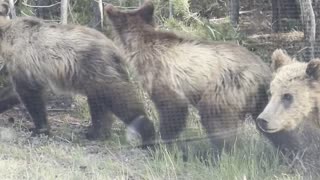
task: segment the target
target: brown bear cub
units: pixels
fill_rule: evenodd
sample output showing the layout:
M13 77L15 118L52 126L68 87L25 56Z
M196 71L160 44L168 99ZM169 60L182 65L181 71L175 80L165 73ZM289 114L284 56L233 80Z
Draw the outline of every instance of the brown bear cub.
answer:
M112 23L115 34L115 39L119 41L120 45L127 56L126 61L136 70L137 76L145 90L147 91L155 104L160 116L160 131L162 139L166 141L176 138L185 127L188 113L188 104L191 104L198 109L201 117L201 122L219 153L226 143L226 149L230 149L234 142L239 125L243 122L246 113L252 113L255 118L263 109L267 101L266 90L271 78L271 72L268 66L258 57L244 48L232 43L208 42L183 38L171 32L166 31L156 30L153 17L154 7L150 1L146 1L143 6L136 10L126 11L119 10L111 5L106 5L105 11Z
M34 133L49 133L49 128L47 120L46 105L43 94L46 89L50 88L56 92L67 93L78 93L87 96L92 122L92 126L86 136L91 139L103 138L108 135L111 127L112 113L119 117L124 123L129 124L135 123L144 143L149 143L155 136L153 124L147 117L144 110L143 102L140 100L135 87L130 81L124 59L112 41L107 38L101 33L95 30L81 26L46 23L37 18L30 17L8 20L4 15L0 17L0 31L1 45L0 54L4 60L4 64L7 69L10 78L16 92L32 118L35 124ZM6 12L8 9L8 2L2 0L0 5Z
M281 149L284 152L293 155L293 159L295 160L299 159L298 164L302 163L306 170L315 172L320 175L320 121L319 103L320 103L320 59L315 59L308 62L300 62L292 58L283 50L277 48L272 55L272 62L271 67L273 71L274 75L270 85L270 98L269 102L263 111L258 117L256 121L258 129L277 147Z

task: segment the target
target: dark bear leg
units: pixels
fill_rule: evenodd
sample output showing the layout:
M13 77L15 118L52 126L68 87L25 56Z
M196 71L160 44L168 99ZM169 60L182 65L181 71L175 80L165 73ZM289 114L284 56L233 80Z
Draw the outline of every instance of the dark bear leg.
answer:
M268 103L267 87L266 89L266 87L262 87L258 90L258 94L257 92L255 103L250 109L252 116L253 120L255 121L257 117L258 117L261 112L263 112L264 109Z
M33 135L42 133L43 134L49 135L49 127L47 119L47 115L45 101L43 95L43 88L35 82L29 82L25 80L21 80L17 78L13 78L13 83L16 91L21 101L24 105L32 119L34 123L35 127L33 130Z
M110 110L110 107L105 102L109 100L105 98L107 97L99 96L87 96L87 100L89 107L91 118L92 125L91 126L88 130L88 131L86 135L87 139L93 140L102 139L106 139L110 137L111 135L111 129L113 120L112 113Z
M0 90L0 113L2 113L8 110L13 108L15 106L21 103L20 102L18 95L14 92L13 86L9 85Z
M186 120L188 113L188 104L187 100L179 97L180 96L173 91L172 91L168 88L164 89L162 90L164 91L154 92L152 98L154 102L159 113L160 119L160 132L162 140L167 141L173 140L174 139L178 137L178 136L185 127L186 125Z
M109 105L112 112L127 125L134 129L141 135L142 141L142 147L145 148L153 145L155 138L155 130L152 121L150 121L145 112L143 101L142 99L139 99L138 93L135 87L130 83L125 83L121 82L117 87L115 83L113 86L113 89L109 91L109 100L110 98Z
M201 122L207 133L211 141L214 146L215 153L215 157L219 157L223 150L230 152L235 144L236 140L237 131L239 126L242 122L239 114L236 108L229 107L225 107L213 105L211 101L205 100L201 100L198 107L201 119Z

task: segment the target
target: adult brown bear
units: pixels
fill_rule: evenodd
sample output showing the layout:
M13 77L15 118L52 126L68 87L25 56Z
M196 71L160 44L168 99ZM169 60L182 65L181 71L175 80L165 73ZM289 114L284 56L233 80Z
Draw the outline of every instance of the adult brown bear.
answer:
M0 54L15 90L31 116L35 125L34 133L49 133L45 103L43 95L45 89L50 88L56 92L69 93L79 93L87 96L92 122L92 127L87 135L89 139L103 138L108 135L111 127L112 112L127 124L135 123L138 131L141 135L144 143L148 143L155 137L153 124L145 114L143 103L139 98L135 86L130 82L126 64L122 55L112 41L107 38L101 33L93 29L87 28L82 26L45 23L40 19L31 17L17 18L13 20L9 20L5 17L8 11L8 1L1 0L0 27Z
M191 104L198 109L201 117L201 123L211 137L211 141L216 145L219 152L225 145L233 145L238 127L243 122L245 113L251 112L255 118L262 111L267 101L266 90L271 78L271 72L268 66L258 57L244 48L235 44L230 43L208 42L183 38L171 32L166 31L156 30L153 17L154 7L150 1L146 1L143 6L136 10L126 11L121 11L111 5L106 5L105 11L112 23L115 34L115 39L117 40L127 56L127 61L135 70L144 88L150 95L160 115L160 132L163 140L170 140L176 138L186 125L186 118L188 114L188 104Z

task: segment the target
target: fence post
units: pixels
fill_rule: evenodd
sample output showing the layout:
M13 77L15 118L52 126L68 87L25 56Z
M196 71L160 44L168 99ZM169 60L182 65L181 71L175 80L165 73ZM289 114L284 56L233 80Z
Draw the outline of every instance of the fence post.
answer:
M173 18L173 2L172 1L174 0L169 0L169 18Z
M103 28L104 17L103 14L103 4L102 0L99 0L99 5L100 15L101 29Z
M68 1L70 0L61 0L61 23L63 24L67 24L68 18Z
M14 0L9 0L9 2L11 17L12 19L16 18L16 12L14 4Z
M230 0L229 3L229 14L231 21L232 24L235 29L238 25L239 21L239 14L240 4L239 0Z

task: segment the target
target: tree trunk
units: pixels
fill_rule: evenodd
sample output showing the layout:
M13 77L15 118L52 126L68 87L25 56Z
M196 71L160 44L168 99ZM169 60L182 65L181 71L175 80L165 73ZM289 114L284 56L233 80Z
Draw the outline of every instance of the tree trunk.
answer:
M172 11L174 11L173 6L172 0L169 0L169 18L173 18L173 16L174 12Z
M233 26L233 27L237 27L237 26L239 22L239 15L240 5L239 0L230 0L229 7L229 13L231 22Z
M93 14L93 16L90 21L89 23L89 27L94 28L100 30L101 30L99 25L101 21L101 19L99 11L99 4L97 2L93 1L91 1L90 5L90 9Z
M280 5L280 1L278 0L272 0L272 30L275 32L279 32L281 25L280 18L281 20Z
M61 0L61 23L63 24L67 24L68 20L68 1L70 0Z
M49 7L45 7L45 6L49 6L54 4L58 2L57 0L35 0L36 6L42 6L36 8L36 16L40 18L50 20L50 19L54 19L60 16L60 9L58 5L56 6Z
M316 30L315 15L313 9L311 0L300 0L301 14L302 23L303 25L304 37L306 44L308 47L305 54L305 60L308 61L314 58L315 56L315 48Z
M99 8L100 16L100 20L101 30L103 28L104 14L103 15L104 11L103 2L102 0L99 0Z
M14 0L9 0L10 10L11 17L12 19L16 18L16 12L15 7Z
M89 27L94 28L100 31L102 30L103 26L103 5L101 0L99 0L99 3L95 1L91 1L90 6L91 11L93 14L93 19L92 17L89 23Z
M284 18L291 19L299 19L300 12L298 3L296 1L298 0L272 0L272 28L274 32L277 32L282 31L286 28L283 26L282 20L283 22Z
M320 0L314 0L314 6L313 10L314 8L315 20L316 27L315 42L316 40L315 44L315 48L314 50L315 56L314 54L315 58L320 58L320 11L319 13L320 9Z

